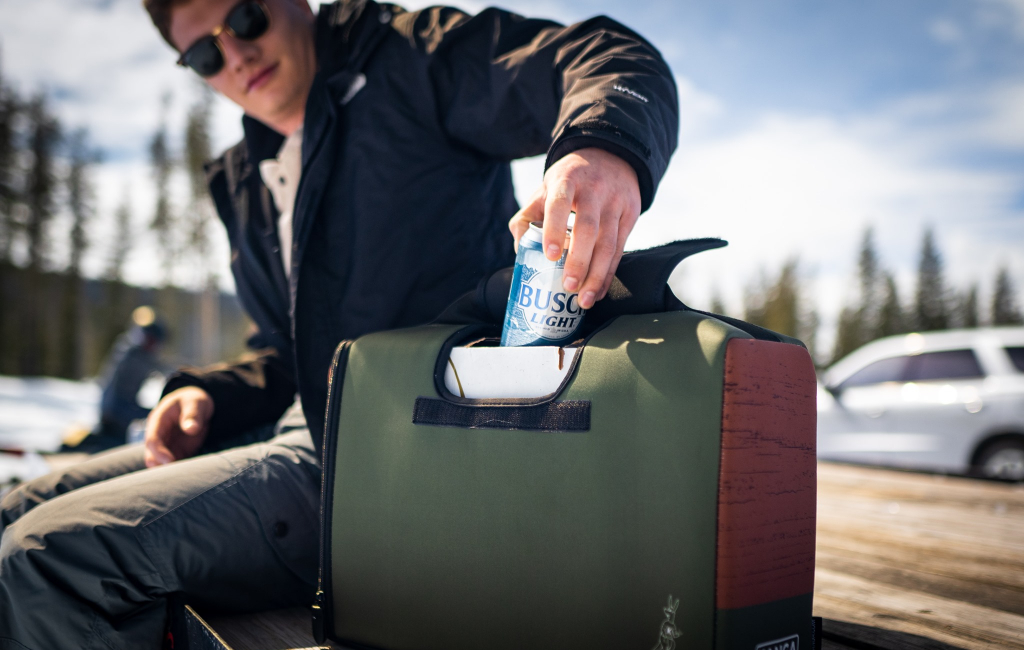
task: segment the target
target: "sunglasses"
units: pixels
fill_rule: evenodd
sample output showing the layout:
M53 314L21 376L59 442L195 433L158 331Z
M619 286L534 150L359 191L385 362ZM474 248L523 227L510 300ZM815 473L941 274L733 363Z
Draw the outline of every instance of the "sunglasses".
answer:
M185 50L177 62L178 65L190 67L202 77L212 77L221 71L225 64L224 52L218 38L222 33L226 33L239 40L252 41L266 33L270 23L269 11L261 0L244 0L229 11L222 25L215 28L211 34L202 37Z

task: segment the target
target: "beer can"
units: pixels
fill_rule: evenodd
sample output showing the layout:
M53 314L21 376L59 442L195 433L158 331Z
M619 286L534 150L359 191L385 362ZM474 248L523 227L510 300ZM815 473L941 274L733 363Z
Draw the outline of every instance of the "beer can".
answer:
M501 342L501 346L552 346L563 345L574 341L584 315L584 310L580 308L577 293L566 292L563 286L563 271L568 251L570 228L567 232L566 241L561 258L556 261L547 260L543 250L543 237L541 224L532 223L520 240L506 312Z

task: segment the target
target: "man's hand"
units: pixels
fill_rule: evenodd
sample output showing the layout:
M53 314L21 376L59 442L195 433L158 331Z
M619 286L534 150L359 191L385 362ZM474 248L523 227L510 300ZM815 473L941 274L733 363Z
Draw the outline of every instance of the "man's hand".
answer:
M608 291L627 239L640 214L641 198L637 176L632 166L617 156L598 148L585 148L566 155L547 169L542 183L529 202L510 221L509 226L517 244L532 222L543 222L543 245L547 259L556 260L561 256L570 212L576 213L569 253L564 269L563 284L567 291L579 293L579 305L587 310Z
M214 410L214 403L210 395L200 388L191 386L178 389L164 396L147 418L144 441L145 447L145 462L147 467L166 464L189 457L195 454L206 438L209 422Z

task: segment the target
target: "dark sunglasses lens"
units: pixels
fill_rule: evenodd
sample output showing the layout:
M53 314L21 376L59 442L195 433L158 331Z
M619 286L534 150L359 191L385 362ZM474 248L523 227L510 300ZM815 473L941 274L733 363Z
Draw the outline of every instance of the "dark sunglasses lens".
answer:
M235 7L228 15L224 25L238 38L244 40L253 40L263 35L268 28L269 20L260 3L253 1L246 1Z
M223 56L217 44L215 37L208 36L201 39L188 49L184 56L184 62L201 76L208 77L215 75L221 70L224 64Z

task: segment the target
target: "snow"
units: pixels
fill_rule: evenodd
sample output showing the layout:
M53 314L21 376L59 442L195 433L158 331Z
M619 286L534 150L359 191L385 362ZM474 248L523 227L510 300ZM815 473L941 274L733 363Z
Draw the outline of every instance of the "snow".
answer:
M0 376L0 487L15 480L21 481L30 480L47 473L53 463L40 454L58 451L66 434L75 430L92 430L98 420L101 389L92 380L74 381L52 378L31 378ZM154 373L140 389L136 399L141 406L152 408L158 402L164 383L164 378ZM140 438L139 431L135 431L136 439Z
M69 429L79 427L91 430L97 421L100 388L92 381L73 381L50 378L25 378L0 376L0 449L51 452L59 449L62 439Z
M97 421L100 390L95 383L88 381L72 381L49 378L25 378L0 376L0 451L0 468L0 486L15 480L26 481L49 472L49 465L39 453L57 451L65 434L72 428L91 429Z

